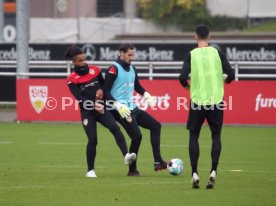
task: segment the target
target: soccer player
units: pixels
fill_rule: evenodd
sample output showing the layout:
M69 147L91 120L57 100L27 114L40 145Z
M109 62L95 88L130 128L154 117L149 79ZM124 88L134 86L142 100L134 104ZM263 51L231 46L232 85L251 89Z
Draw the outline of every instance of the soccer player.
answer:
M162 158L160 152L160 142L161 124L145 111L138 109L137 105L132 102L134 90L145 97L146 101L151 105L153 104L153 97L147 92L145 90L139 82L136 69L131 63L135 54L135 48L130 44L126 43L121 45L119 49L119 56L112 66L108 69L106 73L104 90L107 99L114 104L111 105L116 109L110 110L115 118L125 129L132 141L131 140L130 152L138 155L138 153L142 137L142 134L139 128L139 126L150 130L150 136L154 159L154 170L156 171L166 169L166 162ZM128 176L141 176L137 168L137 159L129 167Z
M94 164L96 155L97 137L97 127L96 122L101 123L104 127L108 128L115 138L116 142L120 149L124 157L125 164L129 165L133 161L136 159L136 154L134 153L129 154L125 140L125 139L119 127L110 112L105 110L103 98L103 92L102 87L104 83L104 80L99 67L92 65L88 65L86 62L86 57L82 50L78 47L73 46L67 49L65 54L65 58L72 60L72 64L74 65L74 69L72 73L68 76L68 86L71 92L74 96L79 102L80 109L82 122L84 129L88 138L88 141L86 149L86 155L88 168L87 177L97 177L94 168Z
M206 188L211 189L214 187L221 150L221 131L223 123L223 107L224 85L223 81L230 83L234 78L234 73L225 55L220 51L212 47L208 46L209 37L209 29L206 25L201 25L196 28L195 38L197 41L198 47L189 52L185 57L183 66L179 78L180 82L184 88L189 88L191 99L187 127L189 131L189 153L192 170L192 188L199 188L199 179L197 167L199 155L199 145L198 141L202 124L206 118L211 131L212 140L211 157L212 161L212 165L208 182ZM189 74L190 76L190 82L188 82Z

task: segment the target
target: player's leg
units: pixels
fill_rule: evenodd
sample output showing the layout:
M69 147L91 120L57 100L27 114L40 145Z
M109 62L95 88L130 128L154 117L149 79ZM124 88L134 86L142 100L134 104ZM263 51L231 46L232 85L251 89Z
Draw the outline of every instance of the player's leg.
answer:
M135 153L136 155L136 160L131 163L129 167L128 177L129 176L140 176L139 172L137 170L137 159L140 146L142 137L142 134L137 124L136 117L136 112L134 111L132 111L131 116L131 121L129 121L126 119L121 117L117 111L116 110L112 110L111 112L114 117L124 128L128 135L131 139L131 143L129 151L129 153Z
M198 167L198 161L200 152L199 148L199 144L198 139L199 139L200 131L194 131L190 130L189 135L189 152L190 162L192 170L192 187L195 188L199 188L199 184Z
M95 171L94 170L94 166L96 155L97 137L97 132L96 121L91 114L90 114L86 112L83 112L81 113L82 123L88 139L88 141L86 149L87 168L88 172L87 173L87 177L96 177Z
M199 145L198 138L199 140L200 131L190 131L189 134L189 151L190 161L192 169L192 174L195 173L199 174L198 173L198 169L197 167L198 165L198 161L200 153Z
M205 111L201 108L194 104L193 106L192 104L189 113L187 125L187 129L189 130L189 153L190 161L192 169L192 187L195 188L199 188L199 183L198 168L198 161L200 153L199 144L198 139L199 141L200 131L205 118Z
M212 147L211 151L212 165L211 171L217 171L217 169L218 165L221 152L221 133L216 131L212 131Z
M223 123L223 116L224 110L219 109L216 107L213 108L215 109L208 111L207 118L206 116L212 135L212 146L211 150L212 166L210 171L210 175L209 180L207 184L207 188L210 189L214 187L215 179L216 179L217 169L220 157L221 151L221 131Z
M146 112L142 110L137 110L137 124L142 127L150 130L150 136L152 149L153 153L154 161L154 170L156 171L164 169L168 168L167 167L167 163L162 159L160 149L160 140L161 128L161 124L154 118L151 115Z
M195 108L191 107L189 111L188 119L187 124L187 128L189 131L189 153L192 170L192 174L194 173L198 173L197 167L198 163L199 156L200 152L199 145L199 141L200 131L205 118L205 112L202 107L200 110L199 107L198 108L196 104Z
M120 129L120 128L116 123L116 122L114 118L110 112L111 111L104 111L106 112L102 115L98 115L98 116L97 120L105 127L109 129L109 130L113 135L119 148L120 148L121 152L123 155L124 157L128 152L128 150L126 142L123 134Z

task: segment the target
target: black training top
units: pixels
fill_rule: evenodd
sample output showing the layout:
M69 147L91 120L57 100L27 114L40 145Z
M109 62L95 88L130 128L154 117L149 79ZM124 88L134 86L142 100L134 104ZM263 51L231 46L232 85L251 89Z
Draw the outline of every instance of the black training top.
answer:
M95 102L96 98L96 93L98 89L101 89L104 83L104 79L101 73L101 71L99 67L91 65L89 65L89 72L86 74L82 76L78 75L76 72L72 72L67 78L68 82L68 86L71 92L75 98L79 101L80 109L83 110L83 103L87 100L89 100Z

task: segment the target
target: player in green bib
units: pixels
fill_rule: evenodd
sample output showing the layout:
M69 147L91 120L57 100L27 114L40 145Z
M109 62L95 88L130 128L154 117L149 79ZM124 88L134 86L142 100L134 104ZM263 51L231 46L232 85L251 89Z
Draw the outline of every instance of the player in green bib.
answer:
M212 134L212 147L211 151L212 165L210 172L210 174L206 188L210 189L214 188L215 181L217 174L217 170L221 149L221 131L223 123L223 106L224 86L224 82L229 83L233 80L235 76L229 62L224 54L220 51L208 45L209 35L209 29L206 25L201 25L196 28L195 38L197 41L198 47L189 52L185 57L184 62L179 79L183 87L189 89L191 97L189 115L187 124L187 128L189 131L189 152L192 171L192 188L199 188L199 177L197 167L199 155L199 145L198 141L202 124L206 118ZM188 80L190 75L190 82Z

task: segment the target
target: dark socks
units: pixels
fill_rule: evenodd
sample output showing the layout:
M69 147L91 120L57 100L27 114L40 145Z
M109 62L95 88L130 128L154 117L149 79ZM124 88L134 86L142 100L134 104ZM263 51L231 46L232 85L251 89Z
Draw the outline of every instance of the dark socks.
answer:
M199 155L199 145L198 141L200 132L191 132L190 130L189 145L189 151L190 161L192 169L192 174L194 173L198 173L197 168L198 161Z
M162 162L162 160L160 152L160 139L161 127L160 123L157 122L150 131L151 142L152 148L154 159L155 162Z
M138 153L141 142L142 136L137 136L133 138L131 142L130 149L130 153L134 153L137 155L135 156L138 157ZM132 161L132 163L129 167L129 171L133 171L136 170L137 166L137 158L136 159L133 163Z
M87 146L86 155L87 159L88 171L92 170L94 169L94 165L96 154L96 144L94 144L90 142L88 142Z
M117 126L115 127L110 129L110 131L113 135L115 138L117 144L121 151L121 152L123 155L124 156L126 155L128 151L125 139L119 127Z
M212 170L216 171L218 166L221 150L221 142L220 131L219 133L213 132L212 133L212 146L211 153L212 161L212 165L211 172Z

